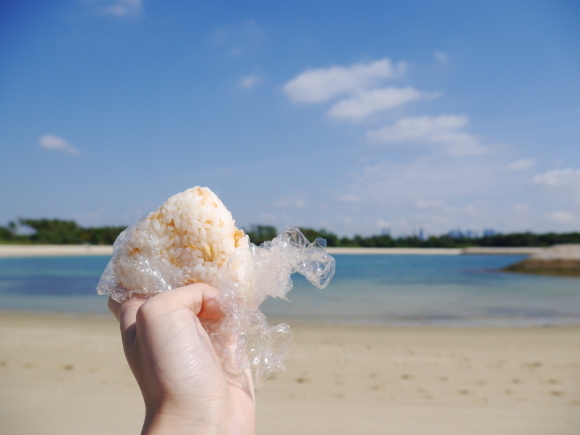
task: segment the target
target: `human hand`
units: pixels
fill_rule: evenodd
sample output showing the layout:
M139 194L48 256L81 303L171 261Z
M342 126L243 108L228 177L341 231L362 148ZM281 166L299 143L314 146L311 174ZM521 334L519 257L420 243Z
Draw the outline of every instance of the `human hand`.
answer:
M195 284L161 293L147 300L134 298L128 299L121 304L109 298L109 308L120 322L123 345L126 357L143 395L146 409L146 414L142 435L181 434L253 434L255 430L255 398L250 369L233 374L226 366L227 362L215 352L211 342L199 319L221 319L223 315L216 300L217 290L205 284Z

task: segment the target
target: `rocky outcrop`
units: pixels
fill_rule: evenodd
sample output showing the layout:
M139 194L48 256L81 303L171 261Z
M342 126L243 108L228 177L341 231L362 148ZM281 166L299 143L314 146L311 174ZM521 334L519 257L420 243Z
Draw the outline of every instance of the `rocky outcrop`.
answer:
M521 261L503 269L504 271L526 273L554 275L571 276L580 276L580 245L576 244L571 244L567 245L556 245L544 249Z

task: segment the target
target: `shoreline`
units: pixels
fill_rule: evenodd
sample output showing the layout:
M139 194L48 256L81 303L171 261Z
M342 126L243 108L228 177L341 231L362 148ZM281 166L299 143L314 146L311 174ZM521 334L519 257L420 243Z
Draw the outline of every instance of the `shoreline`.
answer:
M419 330L449 330L482 331L523 330L561 328L580 328L580 319L556 321L537 319L533 322L528 319L499 319L495 318L481 319L471 322L464 319L454 322L436 322L428 320L409 320L373 321L322 319L311 320L299 317L267 315L269 325L276 325L282 323L304 328L357 329ZM55 317L75 320L92 319L98 321L107 321L111 319L111 314L106 307L106 296L100 296L103 300L103 311L75 311L42 309L10 308L0 307L0 318L7 316L45 318L49 319Z
M546 248L536 247L478 247L456 248L354 248L328 247L327 252L332 255L534 255L542 252ZM113 247L109 245L0 245L0 258L44 257L63 256L111 256L113 252Z
M0 245L0 258L36 257L74 256L110 256L113 252L113 247L109 245L90 245L85 245Z
M580 391L577 386L580 347L573 345L580 331L580 327L474 329L366 327L307 325L292 322L293 338L286 362L287 372L271 376L257 392L257 433L339 435L358 433L377 435L389 432L416 435L428 433L459 435L468 432L475 435L537 435L549 433L572 435L580 425ZM0 419L3 432L19 435L38 433L49 435L81 433L88 435L107 433L139 433L144 413L141 396L124 357L116 320L110 315L85 316L0 312Z

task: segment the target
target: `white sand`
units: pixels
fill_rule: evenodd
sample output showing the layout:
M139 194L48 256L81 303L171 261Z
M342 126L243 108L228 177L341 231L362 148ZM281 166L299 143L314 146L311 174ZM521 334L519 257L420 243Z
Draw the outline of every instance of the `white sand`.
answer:
M452 248L335 248L327 248L328 253L332 255L339 255L343 254L354 255L454 255L466 254L509 255L528 255L537 254L543 252L544 248L524 247L526 248L502 247L472 247L460 249ZM113 250L112 246L80 245L0 245L0 257L25 257L58 256L112 255Z
M511 329L407 328L324 326L293 325L295 335L287 363L288 371L267 381L257 395L259 434L315 434L490 435L577 435L580 424L580 327ZM53 435L138 434L143 416L142 398L124 359L116 322L110 317L12 313L0 311L0 433L13 435L36 434Z
M531 257L535 259L554 260L566 259L564 260L580 260L580 244L562 244L560 245L555 245L547 248L539 252Z
M99 256L112 255L113 251L113 246L95 245L0 245L0 257L33 257L56 256Z

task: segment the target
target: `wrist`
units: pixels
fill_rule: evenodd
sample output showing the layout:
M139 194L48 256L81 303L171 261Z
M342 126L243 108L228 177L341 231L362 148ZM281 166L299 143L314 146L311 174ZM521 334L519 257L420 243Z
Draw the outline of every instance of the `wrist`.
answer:
M146 412L145 418L141 435L207 435L222 434L223 432L220 427L210 425L197 419L185 416L162 412Z

